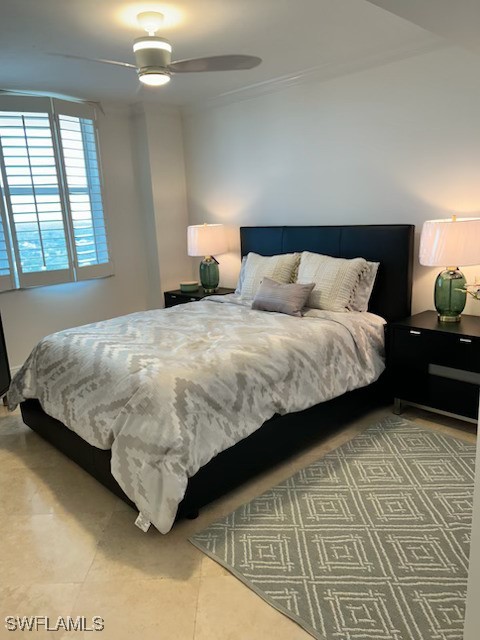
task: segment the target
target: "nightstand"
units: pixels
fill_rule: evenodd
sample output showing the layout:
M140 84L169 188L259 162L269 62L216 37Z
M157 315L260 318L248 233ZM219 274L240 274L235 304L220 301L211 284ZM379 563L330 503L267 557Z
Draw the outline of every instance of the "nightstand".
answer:
M403 403L409 404L461 418L471 422L477 422L479 402L480 368L480 317L464 315L459 323L439 323L435 311L426 311L387 325L387 370L392 384L395 401L395 413L400 413Z
M183 293L179 288L178 290L166 291L164 294L165 306L166 308L190 302L198 301L210 295L224 295L234 293L235 289L220 287L212 294L206 294L201 286L196 292Z

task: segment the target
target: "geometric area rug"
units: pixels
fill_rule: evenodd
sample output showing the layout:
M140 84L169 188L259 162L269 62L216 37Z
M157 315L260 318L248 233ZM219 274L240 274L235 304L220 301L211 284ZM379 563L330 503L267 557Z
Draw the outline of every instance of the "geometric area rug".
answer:
M424 428L397 416L384 419L286 480L190 538L192 543L231 572L271 605L294 620L314 637L323 640L462 640L468 565L474 476L475 446Z

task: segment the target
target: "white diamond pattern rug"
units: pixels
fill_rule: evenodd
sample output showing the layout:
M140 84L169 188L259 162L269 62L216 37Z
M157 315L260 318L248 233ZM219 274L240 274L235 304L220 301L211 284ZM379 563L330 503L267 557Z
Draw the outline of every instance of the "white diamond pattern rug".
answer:
M385 419L288 479L192 537L191 542L230 571L270 604L294 620L315 637L322 640L462 640L473 498L475 446L421 427L404 419L394 417Z

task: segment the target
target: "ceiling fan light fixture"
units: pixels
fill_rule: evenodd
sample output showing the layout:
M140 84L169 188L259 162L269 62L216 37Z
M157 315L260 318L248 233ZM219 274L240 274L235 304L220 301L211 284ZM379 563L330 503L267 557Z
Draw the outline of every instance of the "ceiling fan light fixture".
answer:
M135 39L133 47L134 52L145 50L150 50L154 49L166 51L170 53L172 52L172 47L169 41L163 38L155 36L146 36Z
M154 36L146 36L142 38L137 38L134 42L133 49L137 68L140 72L145 69L167 71L171 61L171 52L172 48L170 43L166 40L162 38Z
M138 74L139 80L144 84L150 86L158 87L166 84L170 81L170 77L169 73L163 70L153 69L139 69Z

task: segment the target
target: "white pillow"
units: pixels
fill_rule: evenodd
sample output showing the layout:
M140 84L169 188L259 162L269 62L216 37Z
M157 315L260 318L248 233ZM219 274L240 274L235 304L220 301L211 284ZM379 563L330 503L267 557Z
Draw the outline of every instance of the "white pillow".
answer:
M263 256L253 253L249 253L241 272L239 279L240 295L245 298L253 298L257 292L263 278L267 277L272 279L279 283L291 283L293 279L294 273L300 257L298 253L284 254L272 256Z
M353 298L349 307L350 310L363 312L368 310L368 304L373 288L380 263L378 262L371 262L367 261L367 266L365 270L361 275L358 283L353 295Z
M367 267L367 261L362 258L349 259L339 258L308 252L302 252L298 273L297 282L304 284L315 283L315 287L311 293L307 303L307 307L333 311L348 311L353 299L354 294L361 275Z
M244 279L245 273L245 266L247 258L245 255L242 259L240 272L239 275L237 285L235 290L235 294L241 294L241 291Z

